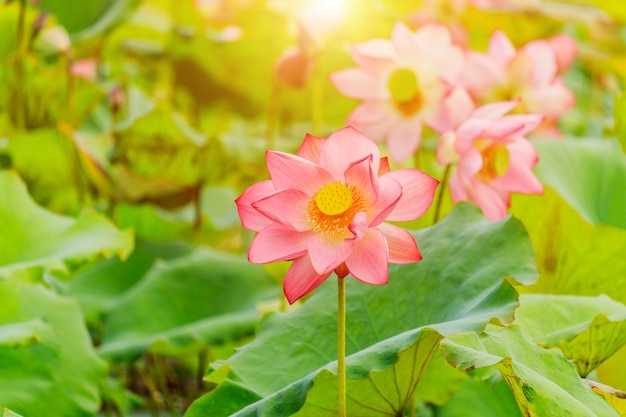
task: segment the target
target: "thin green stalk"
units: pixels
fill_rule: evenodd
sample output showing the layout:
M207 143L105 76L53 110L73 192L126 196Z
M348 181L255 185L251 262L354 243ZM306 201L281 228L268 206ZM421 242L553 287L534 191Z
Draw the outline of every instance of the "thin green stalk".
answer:
M346 382L345 348L346 330L346 302L345 279L338 277L338 321L337 344L338 372L338 417L347 417Z
M26 9L26 0L19 0L19 8L17 32L17 51L14 62L15 70L15 90L14 104L16 113L15 124L20 129L26 127L26 122L24 92L23 86L25 77L24 60L27 45L25 31Z
M433 225L437 223L439 219L441 207L446 186L447 186L448 179L451 167L451 165L446 165L441 183L439 189L434 217Z
M22 58L25 52L26 44L25 29L26 7L26 0L20 0L19 5L18 25L17 30L17 49L18 59Z

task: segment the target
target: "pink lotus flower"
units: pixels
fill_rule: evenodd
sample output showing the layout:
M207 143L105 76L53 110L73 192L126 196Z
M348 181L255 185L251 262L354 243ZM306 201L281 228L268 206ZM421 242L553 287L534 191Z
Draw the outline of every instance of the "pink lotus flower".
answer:
M403 162L418 149L424 124L438 132L446 131L449 127L443 122L447 117L441 104L452 85L459 80L464 57L461 48L452 44L450 32L444 26L431 24L412 32L405 24L399 23L393 27L391 40L376 39L354 45L352 55L358 67L339 71L331 75L331 80L337 89L346 96L365 101L349 115L348 122L376 142L387 139L387 147L394 161Z
M564 86L558 74L560 65L571 59L573 44L565 41L561 37L551 41L541 40L534 41L519 49L514 47L504 33L497 31L491 37L487 53L468 52L467 63L463 73L464 84L477 103L482 104L519 99L519 110L523 113L536 113L545 115L548 120L555 120L566 112L574 105L575 99L571 91ZM567 46L567 51L557 54L553 45Z
M444 165L458 163L457 169L453 173L450 179L450 190L454 202L469 201L481 208L485 216L495 222L504 217L509 206L511 193L536 194L543 194L543 187L531 171L532 167L538 162L538 156L532 144L525 136L540 125L543 119L541 115L505 115L517 105L517 101L494 103L475 109L469 97L463 89L458 89L450 95L456 98L458 112L470 116L453 131L447 132L441 137L437 152L438 162ZM464 117L460 114L459 119Z
M438 181L415 169L403 169L390 171L387 159L381 157L375 144L350 126L331 134L326 140L308 134L296 155L267 150L266 159L271 179L251 185L236 201L242 222L247 229L258 232L250 247L249 260L255 263L266 263L288 260L294 260L284 279L284 292L290 304L319 286L334 270L342 279L349 273L362 282L373 284L385 284L387 280L387 262L406 263L420 260L421 256L413 237L408 231L383 221L409 221L421 216L431 204Z

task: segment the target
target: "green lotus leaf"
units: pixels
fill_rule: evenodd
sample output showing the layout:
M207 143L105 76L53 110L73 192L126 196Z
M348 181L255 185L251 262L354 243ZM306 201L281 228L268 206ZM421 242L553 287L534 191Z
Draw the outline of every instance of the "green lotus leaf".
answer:
M526 337L517 324L506 327L488 325L485 331L479 335L473 332L464 333L448 336L441 343L443 353L451 364L461 370L468 371L479 368L492 367L499 371L510 387L522 413L526 417L559 416L584 417L617 417L616 411L608 405L606 401L594 393L588 385L581 381L573 365L556 349L546 349L538 346Z
M626 303L626 287L615 284L615 277L626 275L626 257L622 256L626 249L626 230L605 224L594 225L585 220L550 188L546 188L544 196L515 196L513 203L513 212L525 225L533 242L541 275L537 283L527 289L520 287L520 291L531 291L535 293L565 294L594 296L604 294L619 302Z
M3 170L0 174L0 228L3 232L0 238L0 276L10 276L35 267L48 268L64 268L64 261L89 258L98 254L110 255L117 254L125 258L132 249L133 240L131 231L119 231L103 216L89 210L76 219L52 213L37 205L29 196L26 188L16 173Z
M463 384L464 377L450 367L442 373L438 347L442 335L469 330L481 330L489 320L508 322L517 303L517 295L505 277L513 277L525 285L533 282L537 275L531 246L524 228L519 221L510 217L498 223L488 222L476 208L466 204L460 204L442 222L431 228L414 233L424 260L408 265L390 265L388 285L369 286L350 278L347 282L347 358L349 415L395 415L411 402L415 387L420 400L443 403ZM238 351L226 362L216 362L207 378L211 380L214 373L228 373L229 388L228 395L217 389L196 401L187 412L187 417L206 415L210 403L212 416L261 416L316 415L336 415L336 385L330 382L336 378L336 280L331 278L319 287L311 298L299 309L289 313L269 315L260 324L257 339ZM253 402L239 401L239 412L233 413L237 393L239 398L263 398ZM431 381L436 387L420 387L420 381Z
M534 169L538 177L543 183L552 187L574 208L580 213L582 217L593 224L601 223L621 228L626 230L626 201L623 197L626 193L626 157L616 140L598 140L593 140L533 141L540 156L540 161Z
M197 352L207 345L227 343L252 333L261 315L255 303L277 298L279 291L273 279L258 265L250 264L245 258L198 247L188 254L169 260L158 261L148 271L144 277L118 299L116 303L108 308L104 316L104 339L98 350L101 355L111 360L125 360L133 358L149 349L161 352L184 346Z
M580 375L585 377L600 364L607 359L626 343L626 306L605 296L589 297L531 294L520 295L520 306L516 312L516 323L520 325L532 340L546 347L558 347L568 359L573 361Z
M193 246L179 242L152 242L138 239L135 243L134 250L127 259L123 260L118 257L109 258L90 265L74 274L65 287L64 294L76 298L80 303L86 318L92 323L99 322L102 314L119 302L120 298L144 277L157 260L166 260L190 254L194 250Z
M436 408L436 415L439 417L523 417L510 389L504 380L499 380L496 384L492 384L474 379L468 379L460 391L448 402L442 406Z
M14 280L6 281L0 280L0 298L11 302L0 304L0 398L0 407L7 407L25 416L58 415L86 416L95 414L100 406L99 386L106 374L105 364L94 351L78 304L75 300L57 295L43 286Z

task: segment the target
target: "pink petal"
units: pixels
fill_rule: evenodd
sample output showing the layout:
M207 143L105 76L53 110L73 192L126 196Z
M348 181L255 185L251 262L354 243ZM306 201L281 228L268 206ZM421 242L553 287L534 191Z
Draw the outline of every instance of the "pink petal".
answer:
M307 208L310 201L311 197L301 191L293 189L285 189L274 193L253 203L252 206L264 215L276 222L289 227L297 231L304 231L311 230L311 225L306 218Z
M357 241L361 239L366 233L368 229L368 215L364 212L360 212L355 215L353 220L349 227L350 232L352 232L354 236L353 238L349 238L350 240Z
M369 211L370 218L373 219L370 224L370 227L374 227L378 225L388 218L391 212L392 213L402 196L403 190L399 182L393 178L391 174L398 171L391 171L391 172L379 178L379 191L378 198Z
M331 272L319 275L312 266L310 258L306 255L295 259L285 276L283 285L284 293L290 304L292 304L301 297L309 293L319 286L323 281L327 279Z
M348 68L334 73L330 75L330 80L340 93L348 97L363 100L384 99L389 97L389 92L384 81L359 68Z
M356 44L352 48L352 56L354 61L360 66L365 69L373 75L379 77L385 81L388 76L396 66L397 55L390 40L375 39Z
M422 257L418 249L415 239L411 233L400 227L387 223L381 223L376 229L380 231L386 239L389 253L389 262L401 264L416 262L422 259Z
M548 39L548 41L556 54L557 66L557 73L563 73L571 64L577 54L577 46L574 40L570 37L566 35L558 35Z
M453 86L459 84L461 81L465 63L465 58L466 56L463 50L457 46L452 46L448 51L447 56L443 57L442 61L443 67L440 76L445 82Z
M534 175L531 170L538 160L538 156L531 142L525 139L521 139L506 145L510 156L509 168L503 177L497 178L490 184L493 187L508 192L515 192L529 194L543 194L543 186Z
M325 142L325 138L317 137L307 133L303 142L297 151L297 155L301 157L309 160L319 165L319 155L322 144Z
M253 240L250 246L248 257L250 262L261 264L294 259L306 254L308 241L311 236L311 232L298 232L278 224L273 224L260 231Z
M236 200L237 209L243 225L246 229L258 232L267 226L273 223L273 221L262 214L252 206L252 203L276 191L275 190L272 180L266 180L254 184L246 189Z
M533 66L533 85L549 85L557 74L557 65L555 53L550 44L544 40L538 40L529 43L523 47L523 51L531 58Z
M481 136L486 129L490 126L491 122L489 119L482 119L472 118L461 124L461 125L457 130L455 144L455 148L456 152L462 155L472 148L476 139Z
M570 109L575 103L575 98L572 92L565 87L559 80L551 85L540 88L527 91L523 94L523 102L531 112L544 114L548 117L557 117L562 115Z
M499 67L496 62L487 55L474 52L468 52L462 74L463 85L467 87L471 94L481 96L486 94L493 86L501 84L504 80L504 68Z
M505 68L510 60L514 58L516 54L516 49L507 37L502 31L498 30L493 33L490 39L488 50L488 54L501 68Z
M501 196L492 188L476 180L468 191L469 192L471 201L482 210L484 215L491 221L498 221L505 217L506 213L507 207Z
M414 38L423 51L431 51L436 55L440 54L443 52L447 54L450 52L452 44L452 37L448 28L441 24L432 23L419 28L415 33Z
M419 217L425 213L431 205L434 198L435 191L439 183L439 181L420 171L415 169L399 169L390 172L381 178L381 188L384 187L382 180L388 178L392 178L400 184L402 189L402 194L398 202L393 210L386 218L391 221L410 221Z
M455 111L454 109L452 114L445 105L444 99L445 100L446 93L444 85L444 89L431 98L428 99L431 104L423 108L420 114L424 124L426 125L434 131L438 133L443 133L456 127L451 120Z
M352 276L358 280L369 284L380 285L388 282L388 252L386 240L381 232L376 229L369 229L364 237L356 243L351 254L345 261L348 268Z
M446 123L439 126L439 131L445 132L456 128L471 116L475 109L474 102L464 87L455 87L445 98L442 105L446 119Z
M531 168L535 166L539 159L537 152L533 144L529 140L523 139L519 139L506 145L512 160L513 159Z
M389 131L395 124L400 116L390 107L386 101L368 101L358 106L350 115L348 119L348 123L353 126L367 137L376 142L381 142L387 135Z
M524 124L521 122L511 118L504 117L498 119L492 120L487 128L480 134L486 138L501 139L505 139L510 136L514 134L518 134L524 128Z
M545 119L544 115L524 114L516 115L507 116L504 118L511 122L516 123L522 126L522 128L514 132L516 136L526 136L531 132L538 128Z
M315 234L308 240L308 252L314 269L320 274L325 274L331 272L347 259L354 245L354 240L341 237L330 240L323 235Z
M399 57L412 57L420 55L420 49L417 43L415 34L403 23L397 22L392 29L391 40L393 46L397 52Z
M449 182L449 187L453 202L456 203L460 201L469 201L469 197L465 188L461 175L457 168L451 175Z
M422 83L430 81L431 77L435 76L452 85L456 84L459 80L464 66L465 57L462 49L457 46L452 44L452 36L449 29L441 24L430 24L420 28L415 34L415 39L421 52L418 56L419 60L417 62L419 70L418 73Z
M508 192L513 192L527 194L543 194L543 186L528 167L516 160L511 160L507 172L503 177L495 179L490 185L495 188Z
M332 175L322 167L310 161L300 157L282 152L270 151L266 151L266 157L267 167L273 182L276 189L295 189L300 190L307 194L312 196L315 192L325 184L335 181Z
M494 119L499 118L503 116L509 112L519 104L519 100L511 100L502 102L492 103L482 106L475 110L472 114L472 118L489 119Z
M371 155L355 163L346 170L345 177L346 184L356 187L358 191L362 194L366 201L367 206L377 199L379 187L378 178L372 167L372 157Z
M422 124L420 120L415 118L408 121L401 120L393 127L389 133L387 141L387 147L393 161L400 164L413 155L418 149L422 134Z
M336 180L344 181L344 173L354 162L359 161L367 157L372 156L372 167L375 173L378 171L380 160L380 155L378 147L368 138L350 126L348 126L331 134L323 145L320 154L320 164L330 172Z
M507 74L509 79L509 83L514 86L533 85L534 70L533 63L529 55L523 52L519 52L509 63L507 70Z
M483 159L481 153L474 147L470 148L462 155L458 165L458 171L462 178L470 178L480 171L483 165Z
M449 131L440 136L437 147L436 154L438 163L443 166L448 165L452 165L458 163L460 156L455 149L455 145L456 135L454 131Z

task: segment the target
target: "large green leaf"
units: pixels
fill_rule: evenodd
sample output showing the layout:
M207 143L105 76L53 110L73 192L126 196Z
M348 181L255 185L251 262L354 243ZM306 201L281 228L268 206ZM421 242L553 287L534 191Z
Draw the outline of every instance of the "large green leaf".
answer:
M25 186L14 172L2 171L0 175L0 229L3 233L0 237L0 276L7 276L14 272L34 267L51 267L62 268L65 260L84 259L100 253L107 255L118 254L124 258L132 249L132 232L118 230L103 216L94 212L87 211L77 219L62 216L48 211L36 205L28 194Z
M248 263L245 258L226 254L207 249L199 248L187 255L170 260L159 261L152 267L143 279L120 297L117 303L109 308L105 315L104 341L98 350L104 357L123 360L134 357L151 347L159 351L168 351L173 347L185 347L198 351L208 344L224 343L252 333L260 315L254 303L276 297L279 291L274 281L261 266Z
M579 377L573 365L557 349L545 349L536 345L522 333L519 326L514 325L507 327L488 325L486 330L480 336L473 332L463 333L449 336L440 343L444 354L451 364L464 371L487 367L493 367L502 373L518 403L524 417L562 416L579 417L617 417L617 413L600 397L594 393Z
M416 385L422 400L442 402L464 381L459 374L437 365L437 346L443 334L481 328L494 317L503 322L508 322L517 303L517 295L503 278L512 276L522 283L528 284L536 278L533 252L525 230L516 218L508 218L498 223L490 223L472 206L461 204L443 221L430 229L414 233L424 259L414 264L389 266L389 284L381 287L366 285L350 278L347 283L347 335L349 412L364 416L395 415L409 403ZM226 364L216 363L207 379L217 383L224 380L224 373L229 374L229 395L218 389L198 400L187 413L188 417L205 415L209 403L212 416L286 416L294 414L323 416L336 414L336 386L332 383L336 378L336 283L329 278L301 308L291 313L270 315L262 321L256 340L235 353ZM251 404L241 400L238 413L233 414L233 402L240 398L249 400L255 396L263 399ZM418 384L422 380L432 381L432 386L421 389Z
M520 306L516 312L516 323L520 325L532 340L546 347L558 347L568 359L573 361L580 375L585 377L600 364L612 355L626 343L626 306L612 300L606 296L590 297L527 294L520 297Z
M115 257L92 264L74 274L65 289L65 294L74 297L79 301L88 320L93 321L98 321L100 315L119 302L119 298L134 285L142 279L158 259L170 259L189 254L194 250L193 246L179 242L153 242L137 240L134 246L134 250L126 260Z
M602 223L626 229L626 182L626 156L622 151L618 143L614 140L575 140L553 141L534 141L540 157L540 161L536 167L535 172L542 182L556 189L561 196L587 220L594 224Z
M437 408L436 417L522 417L518 406L509 388L503 379L494 385L473 379L468 379L461 390L448 402L442 406Z
M626 250L626 230L605 224L592 225L585 220L550 188L546 188L544 196L515 196L512 212L523 221L533 242L541 277L529 290L536 293L583 295L595 296L605 294L622 303L626 303L626 285L616 285L615 277L626 276L626 259L623 255Z
M619 280L626 276L626 259L623 255L626 251L626 230L605 224L594 225L585 220L548 186L544 196L514 196L512 212L523 221L532 239L541 276L536 284L527 288L519 288L520 291L530 291L537 293L564 294L594 296L604 294L621 303L626 303L626 286L620 285ZM626 386L626 347L619 352L598 368L598 375L602 382L617 387Z
M83 317L77 302L69 298L59 296L39 285L23 283L15 280L7 281L0 280L0 298L7 301L0 303L0 395L0 407L7 407L25 416L56 415L89 416L98 411L100 405L99 386L105 375L105 364L96 354L92 347L90 338L84 326Z
M72 36L74 40L79 40L101 34L127 16L136 7L139 2L138 0L92 0L88 1L72 0L42 0L39 7L55 15L59 21L68 31Z

